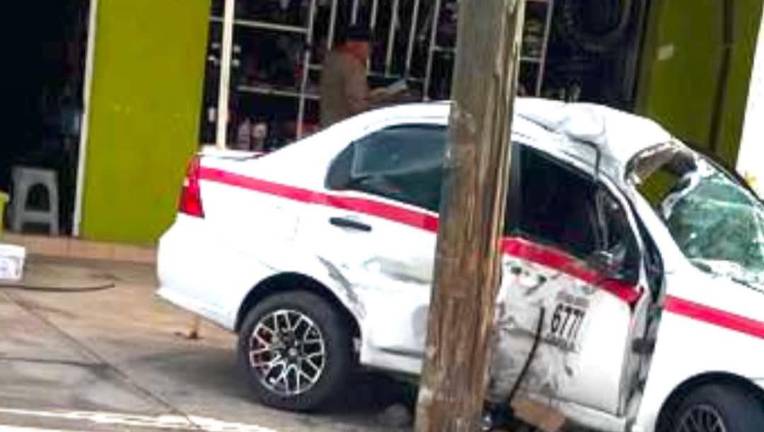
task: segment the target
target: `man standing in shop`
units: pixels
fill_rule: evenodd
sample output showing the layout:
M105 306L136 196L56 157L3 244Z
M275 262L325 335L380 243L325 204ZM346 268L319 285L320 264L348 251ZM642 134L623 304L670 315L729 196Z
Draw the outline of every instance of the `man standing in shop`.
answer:
M370 92L367 80L367 65L371 52L368 29L361 26L351 26L348 30L346 35L326 57L323 66L320 86L321 108L321 127L326 127L366 110L389 98L387 93L383 87Z

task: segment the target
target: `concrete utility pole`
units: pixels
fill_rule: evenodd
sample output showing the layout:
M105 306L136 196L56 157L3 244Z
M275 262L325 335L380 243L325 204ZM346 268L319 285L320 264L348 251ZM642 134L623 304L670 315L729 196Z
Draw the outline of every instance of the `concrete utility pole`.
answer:
M510 134L524 18L525 0L461 0L459 7L459 17L456 62L453 83L446 170L434 275L434 286L429 314L425 363L420 386L416 425L416 432L479 431L485 393L489 347L497 290L500 280L500 241L504 223L510 152Z

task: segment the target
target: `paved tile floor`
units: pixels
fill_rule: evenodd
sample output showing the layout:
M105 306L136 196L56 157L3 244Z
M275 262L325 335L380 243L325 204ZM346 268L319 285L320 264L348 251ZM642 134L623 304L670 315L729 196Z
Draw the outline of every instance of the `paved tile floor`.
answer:
M46 292L0 288L0 432L7 430L187 430L279 432L300 431L369 431L393 429L382 412L390 405L402 399L402 387L383 376L360 375L339 404L327 413L306 415L274 411L255 403L235 366L234 336L212 325L202 324L200 340L189 340L182 335L188 331L191 317L156 298L154 271L151 266L110 262L95 262L33 258L27 265L26 284L60 287L87 286L113 282L114 289L89 293Z

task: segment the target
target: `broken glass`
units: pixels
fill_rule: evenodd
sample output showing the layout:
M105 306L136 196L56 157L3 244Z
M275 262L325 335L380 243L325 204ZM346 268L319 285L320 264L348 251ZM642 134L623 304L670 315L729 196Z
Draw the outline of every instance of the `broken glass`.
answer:
M658 155L651 155L642 161L642 170L636 167L638 188L659 214L679 247L691 262L702 270L764 291L764 205L745 187L715 164L688 149L673 147L669 158L664 157L661 165L654 162L661 159Z

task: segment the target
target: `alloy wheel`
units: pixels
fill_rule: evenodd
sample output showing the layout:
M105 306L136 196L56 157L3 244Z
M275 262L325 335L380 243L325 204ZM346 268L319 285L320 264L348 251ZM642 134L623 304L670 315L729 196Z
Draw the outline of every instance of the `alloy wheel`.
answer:
M677 432L727 432L724 422L722 417L716 409L708 405L698 405L689 409L679 420Z
M271 391L283 396L293 396L303 394L312 388L319 380L324 370L326 362L326 350L324 338L320 329L310 317L299 311L290 309L278 309L263 316L256 324L249 340L249 364L262 384Z

